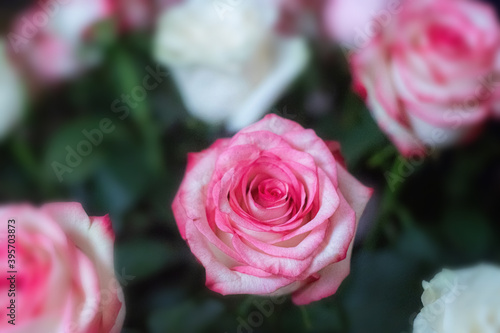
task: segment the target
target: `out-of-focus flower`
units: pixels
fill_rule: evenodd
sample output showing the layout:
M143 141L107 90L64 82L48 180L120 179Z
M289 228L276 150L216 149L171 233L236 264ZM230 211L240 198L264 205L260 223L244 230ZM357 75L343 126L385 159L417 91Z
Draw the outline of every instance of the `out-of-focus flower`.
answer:
M365 46L354 52L351 62L356 83L366 91L369 108L382 129L396 145L403 155L425 154L425 146L438 147L447 146L466 139L492 114L492 105L495 88L495 62L499 51L500 29L494 10L489 5L474 1L434 0L404 1L400 14L394 17L388 25Z
M347 48L359 48L363 47L374 37L381 32L382 28L388 25L391 21L401 10L401 5L404 0L328 0L325 6L324 15L325 28L328 34Z
M8 309L7 315L0 323L0 332L46 332L103 333L120 333L125 315L125 307L122 290L114 273L113 254L114 235L109 217L89 217L80 205L75 203L56 203L37 208L27 205L13 205L0 207L0 219L3 223L0 242L2 249L0 259L10 268L1 272L0 297L2 309ZM13 325L7 320L14 320Z
M117 7L117 11L121 28L123 30L129 31L130 30L140 30L148 28L153 25L155 13L155 9L154 0L115 0Z
M295 304L306 304L334 294L341 283L349 273L352 248L358 221L372 193L371 189L364 187L344 169L338 143L322 141L313 131L304 129L298 124L275 115L268 115L262 120L242 130L231 139L220 139L204 152L189 155L185 177L173 203L173 210L182 237L186 239L192 251L206 269L206 283L209 288L224 295L233 294L282 295L292 293Z
M237 130L258 120L272 105L302 70L306 64L308 52L304 40L297 38L284 38L275 33L274 28L277 18L277 4L267 1L242 1L229 8L217 6L217 1L201 0L191 0L169 10L160 18L155 43L155 55L158 60L169 67L178 86L188 111L203 120L213 124L226 123L229 130Z
M148 28L151 24L154 9L152 5L152 0L118 0L118 8L120 22L123 29L128 30L133 30Z
M28 67L27 71L39 77L45 82L52 82L73 77L99 62L101 54L100 50L92 46L91 33L95 24L110 17L115 10L111 0L52 0L45 2L38 2L32 6L18 17L14 24L12 32L8 35L9 43L13 53L21 57L20 62Z
M455 271L445 270L438 274L429 282L423 282L424 292L422 296L423 309L414 321L414 333L462 333L471 332L492 333L500 331L500 286L500 268L492 265L479 265L474 267Z
M25 103L24 99L25 97L23 85L19 74L10 60L7 51L6 41L0 37L0 140L4 139L5 137L12 128L21 119Z
M323 0L269 0L275 2L279 7L280 18L277 27L280 32L287 34L299 34L311 38L319 37L321 28L319 22L319 18L323 9Z

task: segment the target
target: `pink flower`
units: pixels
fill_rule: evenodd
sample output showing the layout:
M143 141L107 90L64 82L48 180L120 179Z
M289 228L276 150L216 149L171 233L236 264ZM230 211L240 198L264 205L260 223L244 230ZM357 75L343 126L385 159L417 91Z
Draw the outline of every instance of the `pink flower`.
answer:
M324 16L325 27L328 34L347 48L357 48L365 46L369 41L381 31L384 26L388 25L394 16L398 14L401 8L401 3L405 0L328 0L325 5Z
M280 32L289 35L300 34L309 37L314 38L318 37L319 33L318 17L323 9L323 0L270 0L279 6L279 18L277 28Z
M186 174L173 204L173 209L180 233L187 242L194 254L206 269L206 285L212 290L222 294L252 294L277 296L292 293L295 304L306 304L334 294L350 270L350 258L358 220L372 192L357 181L343 168L338 143L322 141L312 130L306 130L296 123L273 115L268 115L262 120L242 130L232 138L218 140L208 149L202 152L189 155Z
M155 26L159 15L163 12L178 4L186 0L113 0L117 9L118 19L121 31L131 31L151 29Z
M500 30L494 11L490 6L479 2L464 0L425 0L421 1L404 1L401 12L376 36L365 46L355 52L351 60L356 83L366 90L368 104L374 117L382 129L396 145L402 154L406 156L425 153L425 146L438 147L447 146L464 140L474 133L491 114L495 87L494 71L500 43Z
M117 8L120 25L122 30L138 30L147 28L151 27L154 23L154 7L153 0L115 0Z
M111 17L115 10L112 0L53 0L44 2L38 2L20 15L14 23L13 30L8 36L12 52L22 57L21 62L36 76L40 78L45 82L52 82L71 78L99 62L101 55L98 49L92 48L89 40L91 29L99 22Z
M113 248L114 236L109 217L88 217L80 204L74 203L57 203L46 205L39 209L28 205L13 205L0 207L0 221L2 221L0 259L2 263L0 294L2 313L15 300L16 311L15 326L6 322L14 318L5 315L0 324L0 332L27 332L116 333L120 332L124 319L125 307L122 290L114 274L113 261ZM15 295L9 295L8 289L14 289ZM7 272L7 263L11 265L8 269L17 273ZM7 249L13 257L8 258Z

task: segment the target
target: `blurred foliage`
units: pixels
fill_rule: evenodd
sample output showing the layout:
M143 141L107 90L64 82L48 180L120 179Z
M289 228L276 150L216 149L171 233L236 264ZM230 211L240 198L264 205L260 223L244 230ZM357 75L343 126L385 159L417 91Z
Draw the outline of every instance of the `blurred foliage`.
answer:
M407 177L392 190L385 177L387 171L400 172L404 161L374 123L362 101L349 90L350 80L345 61L340 51L313 44L316 53L308 69L271 111L315 129L322 138L340 140L350 171L377 191L374 199L379 202L375 212L365 218L367 233L354 250L352 273L334 296L304 307L295 307L288 298L284 304L274 304L269 317L258 306L270 300L252 296L221 296L205 288L203 267L199 265L178 233L170 205L184 173L187 152L203 150L218 138L230 135L221 128L209 127L187 114L172 82L167 78L142 101L137 104L124 119L111 106L114 100L142 85L148 67L155 69L157 65L150 56L150 37L146 34L123 36L107 48L104 65L74 82L59 87L35 100L26 120L7 141L0 144L0 198L1 202L30 201L37 203L59 200L81 202L92 216L110 213L117 234L116 251L116 270L135 277L125 285L127 306L126 333L151 332L314 332L391 333L410 332L411 321L420 309L421 281L430 278L444 266L455 267L485 260L500 263L500 244L496 237L500 232L500 125L489 124L477 140L465 146L431 154L424 162L411 166ZM54 172L52 162L65 163L68 145L74 149L85 137L81 131L98 128L105 117L110 120L114 129L102 139L71 173L65 173L61 183ZM240 326L253 315L254 324L263 315L262 323L256 327Z

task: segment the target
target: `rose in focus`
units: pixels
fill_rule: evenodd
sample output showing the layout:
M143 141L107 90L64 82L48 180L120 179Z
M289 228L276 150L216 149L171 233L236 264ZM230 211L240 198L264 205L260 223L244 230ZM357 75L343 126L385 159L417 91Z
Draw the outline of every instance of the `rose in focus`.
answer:
M365 46L356 51L350 59L356 86L367 96L367 103L378 124L405 156L425 154L425 147L444 147L469 139L492 114L495 92L497 88L496 75L500 41L500 28L493 8L486 4L474 1L435 0L403 1L400 12Z
M500 332L500 326L500 279L500 268L495 266L482 264L474 267L455 271L445 270L438 274L429 282L423 282L424 292L422 296L423 309L414 321L414 333L451 333L474 332Z
M9 242L14 248L15 263L11 269L17 271L15 298L17 309L17 317L14 325L9 324L6 318L0 322L0 332L28 332L117 333L121 330L125 314L125 307L122 290L114 274L113 255L114 235L109 217L89 217L79 203L56 203L37 208L27 205L13 205L0 207L0 220L5 222L0 243L5 250L0 253L0 260L7 263L8 235L15 235L15 243ZM3 270L1 274L1 306L5 310L11 303L8 295L10 274ZM7 233L7 224L8 220L15 220L8 229L16 231Z
M262 120L242 130L232 138L218 140L208 149L202 152L189 155L187 171L173 204L173 211L181 234L206 270L206 284L212 290L222 294L236 294L281 295L292 293L295 304L306 304L334 294L350 270L350 258L358 220L373 191L363 186L347 172L343 166L338 143L322 141L312 130L306 130L296 123L270 114Z

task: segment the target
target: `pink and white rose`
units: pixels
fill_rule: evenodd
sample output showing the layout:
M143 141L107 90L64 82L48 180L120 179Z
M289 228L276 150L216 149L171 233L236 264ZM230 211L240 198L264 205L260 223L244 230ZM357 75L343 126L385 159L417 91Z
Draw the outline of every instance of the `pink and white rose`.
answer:
M113 261L113 251L114 235L109 217L89 217L78 203L56 203L37 208L27 205L14 205L0 206L0 219L4 224L1 233L0 243L4 249L0 254L0 258L6 266L9 259L14 260L8 270L17 272L13 281L7 280L12 275L2 268L0 286L1 292L0 297L3 319L0 323L0 331L7 333L22 332L120 333L125 315L125 307L122 290L115 276ZM15 298L17 309L17 317L13 326L7 322L12 318L5 315L11 302L7 292L13 282L15 286ZM15 259L9 258L7 253L8 243L15 247L9 247Z
M322 141L312 130L306 130L298 124L275 115L268 115L262 120L242 130L230 139L220 139L204 152L189 154L186 174L172 206L179 230L194 254L206 269L206 286L212 290L222 294L250 294L278 296L293 293L293 301L297 304L306 304L334 294L349 273L351 254L358 221L372 193L371 189L365 187L349 174L344 167L338 143Z
M328 0L325 4L325 8L323 12L324 16L325 29L328 35L340 43L347 48L352 49L364 47L373 37L380 33L383 28L388 25L391 21L401 10L401 3L405 0Z
M46 82L53 82L74 77L99 62L101 58L101 51L91 46L91 30L97 23L109 18L114 14L115 6L112 0L53 0L45 2L38 2L34 4L26 11L20 15L14 23L13 30L8 36L12 52L20 56L23 64L28 67L28 71Z
M496 64L500 43L500 28L493 8L486 4L471 0L424 0L420 1L404 1L401 12L376 36L364 47L354 52L351 62L356 84L366 90L368 106L379 125L395 144L404 156L425 154L425 147L443 147L465 140L476 131L492 113L493 96L496 88L494 81Z

